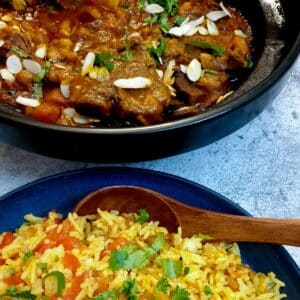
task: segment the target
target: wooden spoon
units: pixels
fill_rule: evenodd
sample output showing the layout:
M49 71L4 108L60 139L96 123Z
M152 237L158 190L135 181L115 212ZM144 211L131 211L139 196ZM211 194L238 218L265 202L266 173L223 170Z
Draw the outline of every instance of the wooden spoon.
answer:
M257 242L300 246L300 219L282 219L256 218L226 214L218 213L211 211L192 207L179 202L169 197L148 189L131 186L112 186L103 188L84 197L75 207L74 212L81 216L91 214L95 214L98 208L105 210L117 210L121 213L126 213L135 212L139 209L146 209L151 216L150 220L158 220L161 226L166 227L169 232L177 232L178 226L182 226L182 232L184 237L189 237L195 234L201 233L209 235L220 241Z

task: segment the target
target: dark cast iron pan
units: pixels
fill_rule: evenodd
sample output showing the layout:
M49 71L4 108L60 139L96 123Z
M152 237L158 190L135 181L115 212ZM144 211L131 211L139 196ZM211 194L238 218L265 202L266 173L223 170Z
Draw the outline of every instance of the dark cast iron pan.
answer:
M195 149L204 146L230 134L250 121L260 113L280 92L286 80L286 74L299 54L300 48L300 24L299 19L300 1L296 0L228 0L228 3L240 10L249 21L253 29L256 66L250 75L242 83L232 97L202 114L184 119L146 127L116 129L74 128L42 123L28 118L15 112L4 106L0 106L0 141L30 151L49 156L58 157L70 160L75 160L101 162L113 162L146 160L173 155Z

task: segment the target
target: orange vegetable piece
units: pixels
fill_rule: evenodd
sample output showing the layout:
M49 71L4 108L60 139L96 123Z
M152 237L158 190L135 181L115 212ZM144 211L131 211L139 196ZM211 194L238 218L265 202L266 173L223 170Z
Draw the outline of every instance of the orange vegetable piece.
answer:
M76 277L72 280L71 287L65 290L63 293L62 299L65 300L74 300L81 290L80 285L84 282L88 275L87 271L86 273L85 273L78 277Z
M25 112L26 115L31 117L42 122L50 123L54 124L57 122L61 115L61 107L51 103L43 103L37 107L26 107Z
M4 237L0 245L0 249L2 249L12 243L15 239L15 237L14 237L12 232L7 232L4 236Z
M10 277L3 279L4 282L9 285L13 285L16 286L22 283L25 283L24 280L22 280L20 276L22 274L18 273L16 274L10 276Z
M121 237L119 237L113 241L108 247L109 250L116 250L120 247L124 246L128 244L128 242L125 238Z
M98 287L95 292L95 294L99 294L107 290L108 290L109 286L109 283L107 279L103 278L99 278L97 281L98 285Z
M54 88L45 94L44 98L43 98L45 102L49 102L55 104L63 106L67 106L67 104L66 100L62 94L59 88Z
M71 270L73 274L75 274L77 270L80 266L80 263L77 257L72 254L68 252L66 252L62 260L64 267Z

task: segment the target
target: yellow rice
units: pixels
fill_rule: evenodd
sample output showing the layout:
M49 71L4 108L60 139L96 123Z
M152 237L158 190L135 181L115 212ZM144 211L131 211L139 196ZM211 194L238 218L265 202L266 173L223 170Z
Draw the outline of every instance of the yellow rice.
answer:
M79 260L80 265L75 274L65 267L61 260L66 252L62 244L47 250L42 254L35 253L24 264L24 254L34 250L46 237L48 232L55 229L58 233L61 225L57 225L55 220L62 217L54 212L50 212L47 218L43 219L29 215L24 218L32 223L23 225L14 232L15 240L0 251L0 258L4 261L0 267L0 295L4 295L10 287L5 281L14 272L20 273L21 278L24 282L16 286L16 291L29 291L39 299L50 299L57 291L57 283L54 278L44 279L46 275L53 271L58 271L64 274L66 284L65 290L69 289L73 279L89 271L90 275L81 284L79 293L73 300L92 299L97 295L98 283L94 278L103 277L108 283L107 289L119 291L128 277L138 282L138 288L137 299L171 299L170 292L178 287L186 290L189 294L189 299L232 300L254 299L259 300L277 300L287 297L279 291L285 284L277 279L274 273L264 274L255 272L241 263L241 258L237 244L220 243L211 241L200 235L189 238L182 238L181 229L175 234L169 234L165 228L159 226L158 222L147 222L143 224L135 222L131 215L120 215L116 212L99 211L97 216L80 217L75 214L69 214L68 219L72 226L71 236L83 242L84 247L72 249L72 253ZM112 271L109 262L112 251L108 250L111 243L122 236L130 245L134 245L138 249L143 249L151 244L159 236L163 237L165 244L161 251L151 256L149 264L145 268L128 270L122 269ZM165 259L182 262L182 271L177 278L167 278L170 285L165 293L155 291L158 281L165 277L162 267L158 262ZM39 263L44 263L46 267L43 271L38 267ZM100 254L107 250L108 255L100 259ZM0 244L6 234L2 233L0 237ZM118 299L129 299L122 294ZM2 299L13 299L6 296ZM56 299L64 299L63 295ZM188 270L185 275L183 269Z

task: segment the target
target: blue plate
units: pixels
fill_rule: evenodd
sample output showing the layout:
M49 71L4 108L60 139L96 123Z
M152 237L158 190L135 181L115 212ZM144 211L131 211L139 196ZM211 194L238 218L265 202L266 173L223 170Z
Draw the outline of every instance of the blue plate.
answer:
M157 172L139 169L123 168L95 168L74 171L63 173L45 178L34 182L18 189L0 198L0 232L5 231L12 230L18 226L23 222L23 216L28 213L32 213L41 216L45 216L49 210L54 210L65 214L72 209L77 202L85 195L102 187L113 185L132 185L139 186L155 190L162 193L191 205L220 212L234 214L247 215L248 213L229 200L204 187L181 178L170 175ZM280 279L286 283L286 288L282 291L288 294L288 299L296 300L300 298L300 271L299 269L283 247L260 244L240 244L243 261L256 271L267 272L274 271Z

